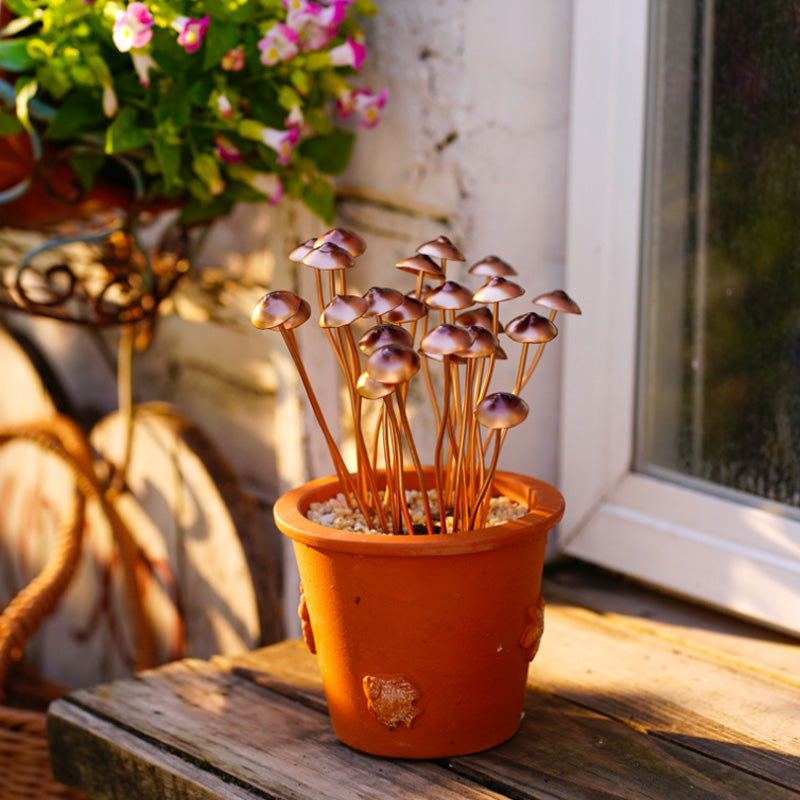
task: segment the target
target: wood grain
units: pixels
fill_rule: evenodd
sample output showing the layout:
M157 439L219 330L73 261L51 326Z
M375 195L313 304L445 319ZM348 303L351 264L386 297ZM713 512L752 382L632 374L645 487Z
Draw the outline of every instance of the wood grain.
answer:
M326 716L201 661L186 660L130 681L123 681L95 690L77 692L51 709L55 771L60 779L75 786L84 786L69 763L77 760L75 739L61 734L76 707L158 745L160 749L215 776L231 776L255 796L316 800L323 798L375 799L428 797L433 790L440 799L499 800L501 795L477 785L431 762L394 762L357 753L336 741ZM112 729L80 753L80 761L90 757L96 771L116 745L116 732ZM169 779L181 784L179 797L195 798L214 795L198 793L184 774L176 775L173 768ZM126 775L139 775L143 764L130 764L126 758L121 768ZM159 771L163 768L156 762L151 769ZM58 757L69 749L70 757Z
M507 743L486 753L451 760L449 765L459 773L500 790L512 797L607 798L718 798L763 800L765 790L770 798L798 798L800 792L779 786L783 779L800 788L800 774L784 776L769 754L738 741L698 741L690 735L651 735L629 720L615 719L592 708L545 691L541 680L537 680L538 655L531 672L533 686L526 695L526 715L520 732ZM243 656L216 660L218 665L309 704L324 707L324 694L314 658L299 641L285 643ZM553 606L548 613L548 635L559 639L570 610ZM584 671L584 664L572 658L560 666L567 675ZM745 770L753 762L760 762L766 779L748 774ZM685 709L676 718L687 717Z
M531 668L525 715L519 733L503 745L482 753L435 762L405 762L362 755L337 742L330 726L317 661L297 639L240 655L180 662L130 680L72 694L51 708L52 743L56 775L92 797L215 798L345 799L466 798L473 800L706 800L800 800L800 746L797 741L798 691L785 652L780 666L758 664L758 647L749 645L747 659L736 659L736 652L710 647L706 632L698 638L657 617L635 619L620 608L603 614L600 592L593 594L596 611L566 601L550 603L542 647Z
M530 675L535 686L662 737L754 773L769 776L787 786L800 786L800 690L790 682L774 679L758 671L624 627L598 613L566 606L548 609L548 627L558 635L545 636Z

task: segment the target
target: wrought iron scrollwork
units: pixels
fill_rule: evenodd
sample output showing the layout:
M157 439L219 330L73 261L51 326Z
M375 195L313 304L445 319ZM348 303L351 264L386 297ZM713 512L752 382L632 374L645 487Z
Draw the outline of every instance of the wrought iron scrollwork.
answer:
M118 229L96 241L90 241L94 237L66 239L51 241L26 253L8 280L0 288L0 307L22 310L42 316L101 327L111 325L152 321L160 304L171 292L177 282L189 268L188 256L177 252L148 253L138 246L132 230ZM69 245L92 245L53 263L47 258Z

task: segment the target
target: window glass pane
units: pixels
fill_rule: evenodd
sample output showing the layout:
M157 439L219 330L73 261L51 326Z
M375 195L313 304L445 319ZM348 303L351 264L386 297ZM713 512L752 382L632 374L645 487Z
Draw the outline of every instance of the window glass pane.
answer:
M703 490L743 493L741 499L757 502L772 501L794 516L800 506L800 3L781 0L752 2L671 0L653 3L643 255L644 280L638 402L636 469L678 481L701 482Z

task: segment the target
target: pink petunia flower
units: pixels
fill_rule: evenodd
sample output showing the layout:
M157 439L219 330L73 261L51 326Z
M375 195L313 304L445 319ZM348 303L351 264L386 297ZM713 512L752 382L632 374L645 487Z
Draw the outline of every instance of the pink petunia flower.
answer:
M257 191L266 196L270 204L274 205L285 195L285 189L281 180L276 174L259 172L245 165L245 164L229 164L226 170L230 176L247 184Z
M275 23L258 43L258 47L261 52L260 61L268 67L282 61L287 61L295 57L299 53L298 40L299 36L296 30L289 26L282 23Z
M118 110L118 99L111 84L106 84L103 86L102 105L105 116L109 118L115 116Z
M343 117L348 117L353 113L355 106L355 93L351 86L344 84L338 91L336 97L336 104L338 113Z
M245 51L243 46L239 46L227 52L221 61L221 68L226 71L237 72L242 70L245 65Z
M234 115L234 109L228 97L224 94L219 94L216 99L218 111L222 117L228 119Z
M290 127L300 128L304 126L305 122L304 116L301 108L297 105L293 105L285 120L286 125Z
M367 90L361 89L357 89L354 93L353 105L356 112L360 114L359 124L364 127L371 128L375 127L380 121L382 111L388 98L388 90L384 89L376 95Z
M366 47L348 37L344 44L331 49L329 53L332 65L337 66L349 66L358 71L366 56Z
M266 196L270 205L274 205L278 203L285 193L283 184L279 177L273 173L257 173L249 182L252 187Z
M154 21L152 16L143 2L131 2L126 9L117 16L113 29L112 37L115 44L120 52L127 52L133 48L137 49L145 47L149 43L152 36L152 28Z
M329 27L334 36L338 30L338 27L346 17L348 11L346 11L348 3L341 0L334 0L318 12L317 21L321 24Z
M295 19L299 16L313 12L322 8L309 0L282 0L282 4L286 10L288 19Z
M215 138L216 154L220 159L229 163L241 163L243 158L236 145L218 133Z
M299 133L297 129L292 127L287 130L281 130L265 127L260 132L262 142L267 146L274 150L278 153L278 163L285 166L290 162L293 150L299 139Z
M324 7L310 0L283 0L283 4L287 9L287 25L297 33L299 48L306 52L319 50L326 46L337 33L339 23L343 17L344 8L338 4Z
M140 51L132 51L131 56L133 64L139 78L139 84L145 88L149 88L150 82L149 71L152 69L157 69L157 65L154 59L148 53Z
M184 47L186 53L194 53L199 49L206 34L210 18L206 15L200 19L189 18L184 16L177 17L172 23L172 27L178 31L178 44Z

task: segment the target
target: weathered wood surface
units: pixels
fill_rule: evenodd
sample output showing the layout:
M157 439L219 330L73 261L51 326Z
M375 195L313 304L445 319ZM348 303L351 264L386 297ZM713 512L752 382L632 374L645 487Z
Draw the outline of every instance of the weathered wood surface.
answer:
M690 606L682 621L654 601L650 606L620 601L620 586L571 587L562 572L545 584L550 597L545 638L531 670L523 728L507 743L484 753L437 762L404 762L368 757L338 743L330 730L316 662L300 642L287 642L240 656L180 662L131 680L76 693L52 706L50 720L55 773L91 797L248 798L524 798L572 800L727 798L731 800L800 799L800 685L800 644L759 630L729 622L698 610L704 626L692 629ZM732 646L737 630L747 657L739 657Z

